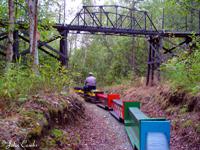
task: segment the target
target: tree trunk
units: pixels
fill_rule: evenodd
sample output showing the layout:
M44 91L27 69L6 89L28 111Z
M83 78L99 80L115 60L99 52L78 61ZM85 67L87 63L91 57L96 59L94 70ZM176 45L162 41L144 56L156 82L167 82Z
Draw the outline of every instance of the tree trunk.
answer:
M131 62L133 73L134 71L134 75L137 75L138 74L137 70L137 66L136 53L137 49L136 48L136 39L134 36L132 39L131 54L131 58L132 62L131 60L132 64ZM135 6L138 1L136 0L134 0L130 2L131 7L133 10L136 9ZM134 17L134 14L131 15Z
M132 69L135 75L137 75L137 70L136 57L136 40L134 36L132 39L131 53L131 58L132 62L131 60L132 64L131 62L132 68Z
M37 36L37 12L38 0L26 0L28 6L29 14L30 25L29 30L30 46L30 53L33 59L33 64L35 65L39 65L38 51L37 46L37 39L38 41Z
M14 41L13 37L14 27L14 0L8 0L9 12L9 17L8 32L8 44L6 52L6 60L9 62L11 62L13 58L13 45Z
M75 42L74 40L75 43L74 48L76 51L77 47L77 38L78 38L76 33L75 38Z
M66 12L66 0L64 0L64 17L63 24L65 24Z

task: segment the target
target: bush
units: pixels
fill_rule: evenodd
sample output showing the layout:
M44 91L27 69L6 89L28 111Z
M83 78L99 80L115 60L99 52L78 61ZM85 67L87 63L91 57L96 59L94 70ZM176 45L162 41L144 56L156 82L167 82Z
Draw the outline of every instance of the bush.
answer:
M162 66L162 70L164 70L166 76L170 81L170 82L174 88L182 89L188 91L188 92L197 93L200 91L200 50L199 52L200 47L198 46L192 53L188 52L183 53L180 57L174 58L173 58L167 62L167 63Z
M12 63L7 66L2 75L0 75L0 96L5 99L16 99L25 98L29 95L36 94L41 91L47 91L45 90L56 92L61 92L65 87L65 89L70 87L69 86L73 84L73 76L77 74L71 72L65 68L59 66L61 65L57 62L52 66L48 64L45 64L38 67L39 73L40 74L37 74L32 70L30 66L21 64L22 63L16 63L14 64Z

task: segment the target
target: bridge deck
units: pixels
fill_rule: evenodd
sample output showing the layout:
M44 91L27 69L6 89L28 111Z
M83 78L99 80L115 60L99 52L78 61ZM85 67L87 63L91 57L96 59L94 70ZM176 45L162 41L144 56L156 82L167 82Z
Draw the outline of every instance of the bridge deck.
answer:
M200 33L186 32L169 31L161 30L156 31L154 30L142 30L126 29L120 28L102 27L85 26L75 25L68 25L58 24L53 27L56 28L60 31L64 30L68 30L80 32L83 31L93 33L100 33L111 34L128 35L147 35L151 36L159 35L165 37L184 37L194 35L199 36L200 34Z

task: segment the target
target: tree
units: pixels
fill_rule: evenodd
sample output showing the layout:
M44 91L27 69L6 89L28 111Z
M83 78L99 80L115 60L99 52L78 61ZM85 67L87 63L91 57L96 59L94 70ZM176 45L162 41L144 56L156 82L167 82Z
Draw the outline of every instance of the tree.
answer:
M14 15L15 17L14 12L14 0L8 0L9 13L9 17L8 32L8 44L6 52L6 60L9 62L11 62L13 58L13 45L14 41L13 37L14 27Z
M26 0L28 7L29 17L30 25L29 30L30 46L30 53L33 59L33 63L34 65L38 65L39 63L38 53L37 44L37 19L38 15L37 12L38 4L38 0Z
M131 56L130 60L131 58L131 64L133 71L135 75L138 75L138 67L136 57L136 53L137 49L136 44L137 42L135 37L132 38L131 49L131 53L130 58ZM125 0L125 3L126 1L129 5L130 7L131 5L131 9L135 10L136 8L136 4L140 2L142 0ZM134 18L134 13L132 15Z

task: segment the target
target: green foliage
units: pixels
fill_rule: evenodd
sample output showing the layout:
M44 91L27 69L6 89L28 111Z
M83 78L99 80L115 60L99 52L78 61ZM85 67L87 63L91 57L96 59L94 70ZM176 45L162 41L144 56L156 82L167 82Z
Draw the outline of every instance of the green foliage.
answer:
M38 67L39 73L39 75L35 74L30 68L28 65L24 65L20 63L12 64L10 64L7 66L3 75L0 75L0 96L5 98L6 99L15 99L20 101L18 102L21 102L26 101L26 97L30 95L35 94L41 91L48 90L46 91L60 92L64 89L66 89L71 85L73 84L73 80L72 77L74 73L61 66L58 62L54 62L54 64L52 67L50 64L46 63Z
M55 139L59 139L62 138L63 134L63 131L55 128L56 129L52 129L51 132L52 136L56 137L55 138Z
M198 13L200 6L199 0L164 0L166 1L160 0L150 0L152 1L147 1L143 3L139 6L148 11L149 15L150 13L153 20L153 22L157 29L162 29L162 26L163 20L164 22L164 30L187 31L186 30L190 31L194 31L198 32ZM163 19L163 12L164 14L164 20ZM187 26L186 23L186 19L187 21Z
M185 128L193 126L193 121L192 120L188 120L184 122L181 126L183 128Z
M200 56L199 45L197 44L198 47L191 53L186 52L181 54L179 57L173 58L166 63L168 64L164 64L162 67L162 70L166 72L165 73L166 76L170 81L173 87L176 88L180 89L181 88L187 91L194 93L198 93L200 90Z
M123 37L115 36L117 37L107 36L87 36L82 38L84 39L88 38L87 42L88 43L84 42L82 47L74 50L71 56L70 61L70 65L74 71L82 73L82 78L78 80L81 85L90 71L94 72L97 79L98 86L120 83L124 81L124 79L132 79L134 75L133 74L133 65L132 61L136 58L137 75L144 75L146 67L146 57L145 45L141 39L136 39L135 44L132 44L132 38L128 37ZM135 53L135 57L133 58L133 53Z
M19 113L21 117L21 119L18 125L21 127L25 128L30 127L38 127L36 130L36 131L41 130L42 127L39 127L40 126L36 124L39 124L36 122L43 122L46 126L48 123L48 122L43 113L41 112L31 110L27 111L21 110L23 111L19 111L21 112Z
M64 67L61 67L59 63L56 63L54 67L50 66L52 65L46 64L42 65L39 69L40 73L39 79L43 84L42 88L45 89L53 91L62 91L64 87L65 87L69 86L73 84L73 82L72 78L73 74L68 70Z
M3 97L10 98L14 98L15 96L19 98L19 97L23 97L27 95L26 94L30 92L31 88L34 83L32 83L32 81L34 82L34 78L35 78L34 74L30 70L23 66L16 64L9 64L6 69L4 75L0 77L1 79L0 88L1 90L0 95Z
M0 21L2 19L6 19L8 16L8 12L7 14L8 10L8 5L7 1L3 0L1 0L0 3Z
M181 107L179 111L181 114L188 112L188 108L187 105L185 105Z
M200 123L196 125L196 132L200 134Z

